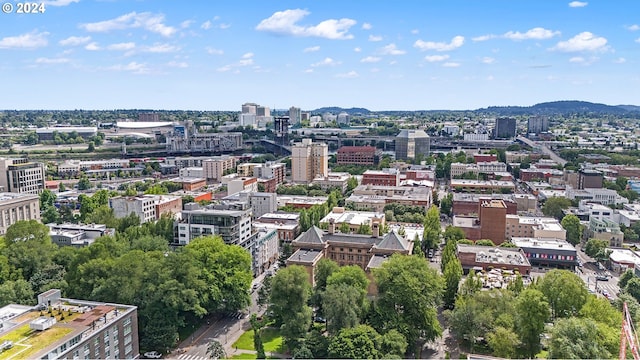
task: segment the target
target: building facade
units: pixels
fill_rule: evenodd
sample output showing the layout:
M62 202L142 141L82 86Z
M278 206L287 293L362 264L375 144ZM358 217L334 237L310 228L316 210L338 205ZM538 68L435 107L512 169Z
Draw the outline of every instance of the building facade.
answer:
M499 139L505 139L512 138L516 136L516 119L514 118L503 117L495 119L494 138Z
M372 146L343 146L338 149L337 154L337 164L344 165L372 165L376 164L376 148Z
M302 143L297 143L292 146L292 181L295 183L309 183L317 177L326 177L329 171L328 166L328 145L324 143L313 143L311 139L302 139Z
M207 181L215 181L220 182L222 178L227 172L232 171L236 168L236 158L231 156L225 155L227 156L221 156L205 160L202 161L202 165L204 174L203 174Z
M0 159L0 183L1 191L20 193L39 194L44 190L45 185L46 173L44 164L40 163L31 162L27 159Z
M40 220L40 207L39 196L32 194L8 193L0 193L0 235L6 234L7 228L18 221L27 220Z
M201 236L220 235L225 243L241 246L250 251L252 241L255 237L252 228L252 212L248 204L239 203L231 205L221 205L211 206L204 208L200 207L196 204L187 204L187 209L182 212L182 218L176 222L177 231L175 233L174 244L179 245L186 245L194 239Z
M139 218L141 223L144 223L157 220L164 214L173 215L180 213L182 210L182 198L179 196L157 195L139 195L135 196L119 196L108 199L110 208L114 210L114 216L117 218L123 218L131 214L135 214Z
M397 160L403 160L414 159L418 156L422 156L427 157L430 153L430 137L422 130L402 129L395 139L395 155Z
M368 170L363 173L362 178L361 185L388 186L400 186L400 170L393 168L387 168L382 170Z

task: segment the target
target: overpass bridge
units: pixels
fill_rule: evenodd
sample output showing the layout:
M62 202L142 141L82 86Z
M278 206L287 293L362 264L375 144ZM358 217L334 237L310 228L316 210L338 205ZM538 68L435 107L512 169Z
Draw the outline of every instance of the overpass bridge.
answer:
M552 150L545 144L533 141L527 138L522 136L518 136L516 140L533 148L534 149L539 150L544 154L548 155L552 160L559 164L563 166L568 162L563 159Z

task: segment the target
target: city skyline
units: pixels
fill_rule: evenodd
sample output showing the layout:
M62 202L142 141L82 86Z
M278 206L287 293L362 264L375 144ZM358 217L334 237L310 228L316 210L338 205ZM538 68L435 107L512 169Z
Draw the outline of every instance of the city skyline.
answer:
M18 2L10 1L11 11L0 14L0 77L5 84L0 109L92 109L101 110L135 108L171 110L239 110L242 103L253 102L283 110L292 105L307 110L325 106L364 107L373 110L463 110L494 106L526 106L548 101L579 100L613 105L638 103L633 90L640 85L638 58L640 51L640 4L633 1L573 1L521 2L426 1L421 3L304 1L210 3L206 2L45 0L45 13L16 14Z

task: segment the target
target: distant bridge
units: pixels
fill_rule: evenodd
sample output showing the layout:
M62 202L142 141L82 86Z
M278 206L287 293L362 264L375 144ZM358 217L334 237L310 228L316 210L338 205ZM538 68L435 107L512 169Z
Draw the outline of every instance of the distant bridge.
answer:
M547 146L538 142L535 142L527 138L522 136L518 136L517 139L520 142L533 148L533 149L537 149L541 151L545 154L549 156L555 162L563 166L568 162L562 158Z

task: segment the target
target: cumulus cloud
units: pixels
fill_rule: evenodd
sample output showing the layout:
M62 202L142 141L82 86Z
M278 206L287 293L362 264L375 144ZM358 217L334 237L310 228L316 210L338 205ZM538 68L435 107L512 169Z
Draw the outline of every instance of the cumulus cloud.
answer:
M364 30L368 30L372 29L372 25L369 23L363 23L362 28Z
M380 57L368 56L366 57L361 59L360 62L365 63L373 63L378 62L382 59Z
M354 47L354 52L361 52L361 48L357 47L355 49Z
M495 62L495 59L490 57L483 57L481 61L483 62L481 63L487 64L491 64Z
M530 39L541 40L548 39L560 35L560 31L554 31L542 28L543 27L537 27L531 29L524 33L510 31L504 34L503 37L508 39L515 40L526 40Z
M460 66L460 63L454 62L447 62L442 65L444 67L448 67L455 68Z
M80 27L90 32L109 32L113 30L121 30L135 28L142 28L148 31L159 34L166 37L173 35L177 30L173 27L164 24L164 15L160 14L155 14L148 12L136 13L138 12L131 12L116 18L98 22L81 24Z
M186 20L182 22L181 22L180 26L182 27L180 28L187 28L191 26L195 21L193 20Z
M71 36L67 38L59 41L59 44L63 46L77 46L82 45L87 43L91 40L90 36L83 37Z
M449 59L449 55L429 55L424 58L427 62L440 62Z
M213 55L223 55L224 53L224 51L223 50L210 47L207 47L206 49L208 54Z
M122 64L114 65L108 68L109 70L118 71L128 71L137 74L142 74L150 72L147 66L147 65L143 63L139 63L134 61L127 64Z
M207 30L211 28L212 26L212 22L208 20L203 23L202 23L200 27L205 30Z
M380 49L379 48L379 53L383 55L402 55L406 54L406 51L398 49L394 43L392 43L387 45Z
M574 8L585 7L589 4L586 2L577 1L573 1L568 4L568 6Z
M91 42L85 46L85 49L91 51L95 51L100 50L100 47L99 47L97 42Z
M254 65L254 61L253 56L255 55L251 52L249 52L242 55L240 60L235 63L227 65L224 66L217 69L217 71L222 72L230 71L231 70L235 68L236 68L236 73L239 72L239 68Z
M576 63L584 63L585 61L586 60L582 57L573 57L569 59L569 62Z
M492 39L496 37L496 35L488 34L487 35L483 35L475 37L472 38L472 41L477 42L486 41Z
M164 43L156 43L155 45L149 46L144 49L145 52L156 53L168 53L178 51L180 48L176 46Z
M65 58L49 58L41 57L37 59L36 58L35 63L42 64L58 64L69 63L71 59Z
M254 28L259 31L271 32L277 34L304 37L317 37L329 39L352 39L353 35L348 33L349 29L357 23L355 20L347 18L325 20L316 25L303 26L296 24L305 17L311 13L302 9L290 9L276 12L268 18L264 19Z
M351 71L346 73L337 74L336 77L341 78L356 78L360 75L355 71Z
M323 60L313 64L311 64L311 67L330 66L335 66L340 64L341 62L335 60L329 57L328 57L324 59Z
M188 67L188 63L184 62L170 61L171 62L167 63L167 66L181 68L186 68Z
M626 28L627 30L632 31L636 31L640 30L640 25L636 24L632 24L634 25L626 26Z
M125 43L119 43L108 45L107 48L109 50L113 50L122 51L131 50L135 48L135 43L133 42L127 42Z
M383 38L384 37L380 36L369 35L369 36L368 40L372 42L378 42L383 40Z
M563 52L581 52L583 51L600 52L608 50L607 39L603 37L596 36L590 32L583 32L566 41L559 42L551 49Z
M626 62L626 59L623 57L621 57L613 61L614 63L621 64Z
M303 50L303 52L307 53L308 52L315 52L320 50L320 46L311 46L313 47L308 47Z
M48 42L47 37L50 34L47 32L40 32L32 31L34 32L26 33L21 35L6 37L0 39L0 49L19 48L28 49L32 49L47 46Z
M424 41L419 39L415 42L413 46L423 51L427 50L444 51L450 51L460 47L464 44L464 36L455 36L449 43L441 42Z

